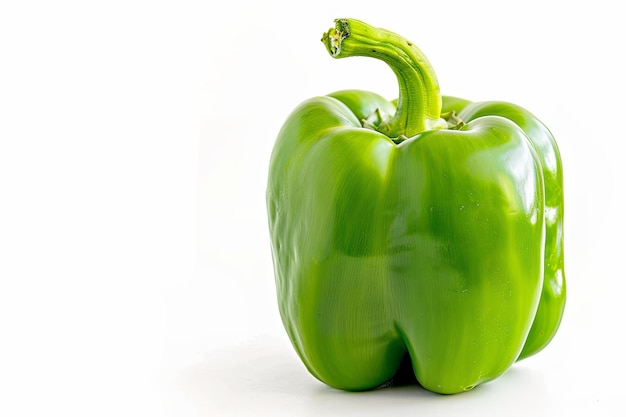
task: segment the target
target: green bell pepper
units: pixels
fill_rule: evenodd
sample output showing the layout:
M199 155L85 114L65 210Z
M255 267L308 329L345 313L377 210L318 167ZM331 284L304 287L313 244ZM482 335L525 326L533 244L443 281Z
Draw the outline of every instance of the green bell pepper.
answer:
M271 157L266 198L279 311L289 337L303 363L316 378L333 387L348 390L366 390L385 385L408 365L423 388L439 393L458 393L502 375L514 362L542 350L556 333L563 313L566 293L563 259L563 196L561 159L555 141L546 127L533 115L519 106L501 102L472 103L463 99L441 96L435 73L425 56L415 45L396 34L353 19L338 19L322 39L332 57L367 56L384 60L397 76L400 93L393 103L372 92L349 90L309 99L295 109L280 130Z

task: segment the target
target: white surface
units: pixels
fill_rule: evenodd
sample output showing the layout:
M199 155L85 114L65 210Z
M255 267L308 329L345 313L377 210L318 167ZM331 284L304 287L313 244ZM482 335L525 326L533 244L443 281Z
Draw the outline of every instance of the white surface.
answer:
M378 415L405 412L417 415L617 415L626 411L621 395L626 368L623 361L624 297L624 181L622 109L624 63L621 54L626 33L615 2L543 2L450 1L405 7L394 1L232 2L179 1L128 1L96 2L3 2L0 14L0 416L67 416ZM291 110L304 99L344 88L365 88L392 98L396 93L395 78L383 64L366 59L331 60L319 40L335 18L348 16L393 30L419 44L437 71L443 93L479 100L498 99L519 103L536 113L553 130L562 151L566 184L566 260L569 297L562 328L547 350L516 365L500 379L458 396L437 396L412 386L355 394L331 390L312 378L296 357L281 326L276 305L264 200L267 166L276 133Z

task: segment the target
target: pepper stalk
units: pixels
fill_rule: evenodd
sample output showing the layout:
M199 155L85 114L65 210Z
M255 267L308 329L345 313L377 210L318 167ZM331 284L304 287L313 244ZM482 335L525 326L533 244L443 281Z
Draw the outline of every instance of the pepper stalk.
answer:
M414 136L423 131L447 127L448 123L441 118L442 100L436 75L430 63L420 49L411 42L392 32L372 26L354 19L336 19L334 28L329 29L321 38L332 58L341 58L353 56L361 56L377 58L387 63L396 75L399 87L397 109L393 117L377 126L376 130L391 138Z

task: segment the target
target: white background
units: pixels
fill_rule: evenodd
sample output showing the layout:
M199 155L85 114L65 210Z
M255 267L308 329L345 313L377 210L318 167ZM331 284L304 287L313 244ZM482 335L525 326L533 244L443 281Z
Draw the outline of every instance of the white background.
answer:
M626 33L617 1L444 1L440 2L350 1L279 2L275 1L130 1L3 2L0 8L0 414L4 416L178 416L253 415L292 416L323 415L570 415L615 415L623 412L625 311L623 153L624 40ZM329 389L309 375L292 350L278 317L264 201L269 156L276 134L290 111L302 100L345 88L369 89L392 99L396 94L395 77L382 63L363 58L332 60L319 40L337 17L354 17L399 33L421 46L436 70L443 93L476 100L508 100L530 109L550 127L560 146L565 169L566 215L566 268L569 296L562 328L547 349L515 366L501 378L462 395L438 396L414 386L352 394Z

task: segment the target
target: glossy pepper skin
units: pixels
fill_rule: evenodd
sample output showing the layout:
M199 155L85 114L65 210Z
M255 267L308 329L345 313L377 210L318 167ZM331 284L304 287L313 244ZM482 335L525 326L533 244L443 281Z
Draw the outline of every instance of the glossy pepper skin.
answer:
M426 58L417 47L396 34L353 19L338 19L322 39L332 57L369 56L384 60L397 75L400 93L397 102L391 102L372 92L349 90L309 99L295 109L279 132L271 158L267 192L267 206L279 310L287 333L300 358L313 375L330 386L347 390L367 390L386 384L408 362L419 383L428 390L446 394L461 392L498 377L518 360L538 352L553 338L561 320L565 299L565 278L563 270L563 205L561 160L553 136L532 114L518 106L499 102L474 103L453 97L441 97L436 77Z

